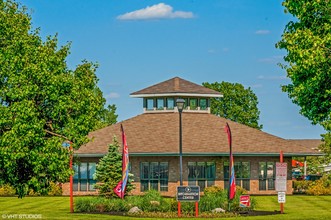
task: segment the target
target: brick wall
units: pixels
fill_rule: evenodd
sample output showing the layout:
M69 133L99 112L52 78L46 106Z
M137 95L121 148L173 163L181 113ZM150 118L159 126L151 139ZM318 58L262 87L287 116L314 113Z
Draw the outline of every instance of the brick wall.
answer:
M176 195L177 186L179 186L179 157L158 157L155 156L151 157L130 157L131 168L130 172L134 174L134 181L135 189L130 193L134 195L140 195L144 193L140 191L140 162L168 162L169 173L168 192L161 192L162 195L167 196L175 197ZM250 186L250 191L248 191L249 194L262 195L268 195L277 194L276 190L267 190L259 191L259 162L279 162L279 157L234 157L234 162L250 162L251 171ZM183 186L188 185L188 162L215 162L216 166L216 176L215 185L224 188L224 169L223 165L225 161L228 161L228 157L183 157ZM288 166L287 187L287 194L292 194L291 158L284 158L284 162L287 162ZM69 195L69 184L65 183L63 186L63 195ZM97 192L74 192L75 195L84 195L97 194ZM89 160L85 157L83 160L85 162ZM95 161L96 157L92 160Z

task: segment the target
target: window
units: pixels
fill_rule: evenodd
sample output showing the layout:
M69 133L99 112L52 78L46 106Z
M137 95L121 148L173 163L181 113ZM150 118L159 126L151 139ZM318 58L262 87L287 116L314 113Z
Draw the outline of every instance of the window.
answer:
M174 98L169 98L165 99L167 100L167 109L172 110L174 109Z
M164 110L164 99L162 98L157 98L157 110Z
M141 162L141 168L140 172L141 180L141 192L147 191L153 189L159 191L168 191L168 162Z
M249 191L250 189L250 162L235 162L234 167L235 173L236 185L237 185ZM224 162L224 188L228 188L229 186L229 162Z
M189 162L188 165L188 184L191 186L196 186L196 185L200 186L200 190L202 191L207 187L212 186L215 184L216 172L216 167L215 162Z
M273 162L259 162L259 190L275 190L275 163Z
M185 98L179 97L176 99L183 99L185 101L184 106L183 110L184 109L188 109L188 98Z
M74 170L73 183L74 181L73 190L76 191L95 191L94 185L96 184L96 180L93 179L93 176L95 172L96 168L96 163L92 162L86 163L85 161L84 163L76 164L73 166Z
M149 110L154 110L154 100L152 98L148 98L147 100L146 98L146 109Z
M197 110L198 106L198 100L195 98L191 98L189 99L190 105L190 110Z
M207 99L205 98L201 98L199 102L200 110L206 110L207 108Z

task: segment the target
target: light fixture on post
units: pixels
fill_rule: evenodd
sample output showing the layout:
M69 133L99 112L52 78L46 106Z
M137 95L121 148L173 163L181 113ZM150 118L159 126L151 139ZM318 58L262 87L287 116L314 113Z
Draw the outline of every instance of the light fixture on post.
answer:
M185 101L184 99L177 99L176 102L177 107L179 114L179 154L180 172L180 186L184 185L183 184L182 164L182 112L184 107Z

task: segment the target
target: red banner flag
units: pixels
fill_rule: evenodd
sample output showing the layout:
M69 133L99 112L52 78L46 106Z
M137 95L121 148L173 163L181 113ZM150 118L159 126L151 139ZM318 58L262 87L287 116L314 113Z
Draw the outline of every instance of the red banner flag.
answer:
M128 179L129 171L129 160L128 147L125 134L124 131L123 127L121 124L122 140L123 147L122 156L122 180L120 180L116 187L113 189L116 194L117 195L121 198L123 199L125 194L126 187Z
M115 194L121 198L122 198L122 182L121 180L113 190Z
M230 163L229 166L229 174L230 178L229 183L229 200L231 200L235 197L236 189L235 176L234 165L234 161L232 151L232 139L231 130L228 124L226 122L225 131L228 135L228 139L230 151L229 158Z
M129 169L129 158L128 147L125 133L122 125L121 124L122 136L123 149L122 156L122 192L122 197L120 198L124 198L125 190L126 190L126 186L128 181Z

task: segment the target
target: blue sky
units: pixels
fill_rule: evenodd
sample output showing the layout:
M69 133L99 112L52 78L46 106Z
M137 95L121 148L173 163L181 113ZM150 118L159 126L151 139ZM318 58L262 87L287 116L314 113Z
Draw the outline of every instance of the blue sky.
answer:
M286 77L285 71L278 67L277 63L281 62L285 52L275 48L275 43L281 39L282 33L287 22L294 19L290 14L285 14L280 0L199 0L174 0L170 1L138 0L58 0L54 1L36 0L22 0L21 2L31 10L33 27L40 27L42 37L58 34L60 46L72 41L71 54L67 60L69 67L73 68L84 59L99 63L100 67L97 72L100 87L109 104L115 104L117 108L118 120L122 121L142 113L142 99L130 98L129 94L149 86L177 76L198 84L205 82L219 82L223 81L243 84L246 88L250 87L259 98L260 122L263 126L263 131L287 139L302 139L319 138L324 131L320 126L314 126L305 118L299 114L299 107L293 104L286 94L282 92L280 86L290 82Z

